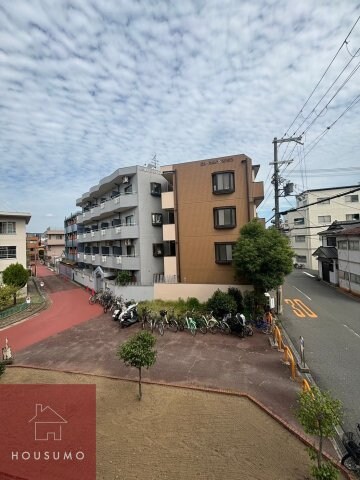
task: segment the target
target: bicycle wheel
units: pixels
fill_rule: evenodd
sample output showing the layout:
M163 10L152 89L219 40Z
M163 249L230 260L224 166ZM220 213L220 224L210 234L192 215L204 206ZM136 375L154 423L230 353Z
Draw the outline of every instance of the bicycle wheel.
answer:
M95 305L95 300L94 296L90 296L89 299L89 304L93 305L94 303Z
M231 330L229 325L224 321L225 322L222 322L221 328L223 333L227 335L230 334Z
M178 324L176 320L172 319L171 319L168 324L168 326L169 330L173 332L177 332L179 327L178 328Z
M161 320L158 324L158 329L161 336L165 335L164 334L164 324Z
M195 336L197 332L197 328L195 322L192 321L190 324L189 329L190 327L190 331L193 336Z

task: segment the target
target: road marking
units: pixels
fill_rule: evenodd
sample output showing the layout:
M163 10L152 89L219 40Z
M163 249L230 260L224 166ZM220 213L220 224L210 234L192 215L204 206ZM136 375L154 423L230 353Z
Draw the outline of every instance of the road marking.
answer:
M360 338L360 335L357 333L352 329L346 325L344 323L344 327L345 327L351 332L359 338Z
M291 306L295 315L300 318L310 317L311 318L318 318L317 314L316 314L305 304L299 299L285 299L284 302Z
M308 296L303 292L299 289L297 287L293 286L293 288L294 288L302 294L308 299L311 301L311 298Z
M307 272L303 272L304 274L309 276L313 278L315 278L315 276Z

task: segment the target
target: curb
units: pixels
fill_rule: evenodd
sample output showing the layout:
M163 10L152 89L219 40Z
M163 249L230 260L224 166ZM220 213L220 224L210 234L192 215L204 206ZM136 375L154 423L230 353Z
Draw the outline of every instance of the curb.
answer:
M221 389L188 385L177 384L173 384L165 382L160 382L148 380L142 380L142 383L152 385L177 388L182 389L203 392L220 394L242 398L246 398L262 410L271 417L308 447L313 447L312 443L299 431L294 428L262 403L252 396L246 393L233 390ZM115 376L95 374L91 373L71 370L65 370L29 365L23 365L10 365L9 368L27 368L31 370L37 370L48 371L58 373L65 373L100 378L104 378L112 380L119 380L134 383L138 383L138 380ZM343 473L348 480L353 480L347 470L334 458L325 452L323 452L323 456L335 466L339 470Z

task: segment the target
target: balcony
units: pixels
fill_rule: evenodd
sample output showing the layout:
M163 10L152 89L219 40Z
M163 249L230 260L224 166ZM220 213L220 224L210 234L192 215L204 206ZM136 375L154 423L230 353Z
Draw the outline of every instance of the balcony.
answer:
M88 211L84 212L78 216L78 223L82 223L86 222L90 220L100 220L107 217L110 213L117 212L125 211L138 206L138 197L137 193L132 193L126 194L124 193L103 202L96 206L91 207Z
M171 241L176 239L175 234L175 224L169 224L167 225L163 225L163 241Z
M257 207L260 205L264 198L264 183L262 182L253 182L253 196L254 202Z
M174 209L174 192L163 192L161 195L162 209L166 210L170 209Z
M78 240L79 243L84 242L90 242L111 241L125 239L135 239L139 237L139 229L138 225L119 225L119 226L104 228L97 231L93 230L79 235Z

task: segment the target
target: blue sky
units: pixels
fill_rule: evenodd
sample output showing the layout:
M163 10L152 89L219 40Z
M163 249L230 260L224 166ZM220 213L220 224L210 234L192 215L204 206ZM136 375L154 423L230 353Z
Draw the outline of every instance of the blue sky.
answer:
M241 153L245 153L261 166L257 180L265 180L266 199L259 211L260 216L268 218L272 215L273 199L269 161L273 160L273 138L283 136L339 48L360 13L358 0L283 1L279 0L182 0L177 2L150 0L4 0L0 7L0 210L25 211L33 215L27 231L43 231L49 226L62 228L64 217L77 210L75 201L101 178L123 166L149 163L156 152L158 163L163 165ZM304 147L279 148L279 159L295 159L282 175L295 183L295 191L311 188L357 184L360 180L360 171L345 169L359 165L360 137L360 102L338 121L310 153L310 147L321 132L334 121L359 94L360 75L357 71L325 109L326 104L360 61L360 57L352 57L360 46L360 21L301 115L288 133L292 134L307 116L312 114L299 131L303 130L317 115L321 114L306 134ZM314 109L349 60L343 75ZM341 170L334 174L313 171L324 168ZM281 200L282 209L290 205L288 200ZM295 172L306 169L308 175Z

